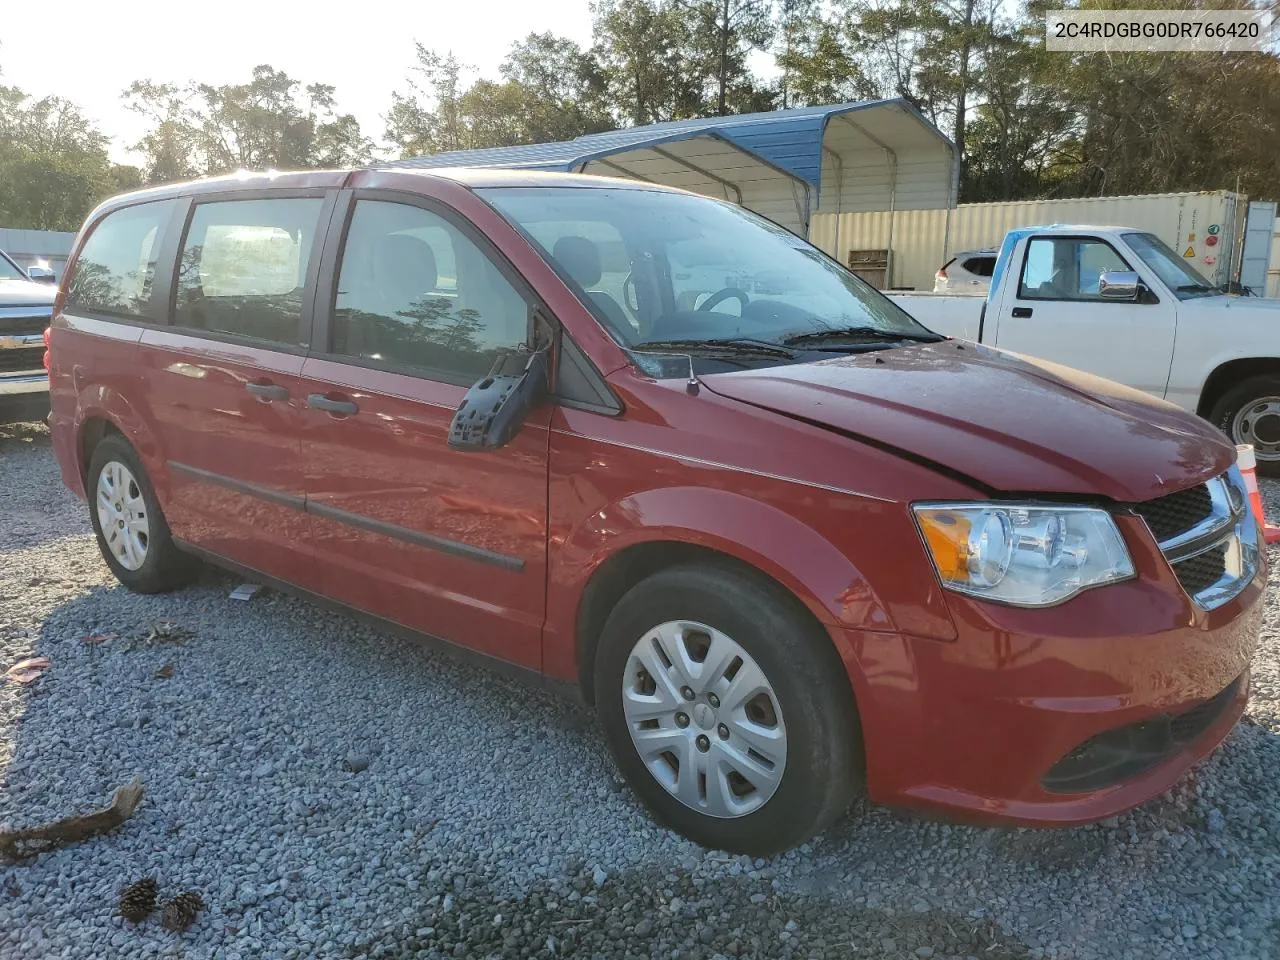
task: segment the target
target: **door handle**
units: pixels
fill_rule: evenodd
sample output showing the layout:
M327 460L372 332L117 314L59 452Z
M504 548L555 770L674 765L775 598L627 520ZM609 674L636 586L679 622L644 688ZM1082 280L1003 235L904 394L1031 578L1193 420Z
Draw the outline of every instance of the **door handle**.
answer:
M308 394L307 401L308 406L317 409L324 410L332 414L347 416L358 414L359 407L355 402L349 399L336 399L326 394Z
M1032 308L1026 307L1014 307L1011 312L1012 316L1016 318L1028 318L1032 316Z
M268 383L257 383L252 382L244 384L246 391L255 396L267 402L275 400L289 400L289 392L287 388L276 384Z

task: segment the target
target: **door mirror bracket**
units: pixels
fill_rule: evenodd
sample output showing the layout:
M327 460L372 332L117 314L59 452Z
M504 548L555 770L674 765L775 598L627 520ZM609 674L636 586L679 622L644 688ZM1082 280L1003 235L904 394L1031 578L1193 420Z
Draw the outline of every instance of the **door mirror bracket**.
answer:
M489 374L469 388L452 419L448 440L449 447L461 451L474 452L495 449L506 445L518 431L532 409L548 392L548 348L544 346L531 353L508 352L498 358Z

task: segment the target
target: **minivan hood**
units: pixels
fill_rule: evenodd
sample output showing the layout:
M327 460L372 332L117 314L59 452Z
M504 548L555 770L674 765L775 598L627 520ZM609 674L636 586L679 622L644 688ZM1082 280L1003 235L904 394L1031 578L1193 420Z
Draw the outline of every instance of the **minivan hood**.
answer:
M1234 447L1208 423L1167 403L1121 385L1062 366L969 343L950 341L835 357L829 360L702 376L702 383L719 395L811 422L913 456L1000 492L1102 496L1124 502L1139 502L1189 487L1225 470L1235 459Z
M58 290L53 285L20 279L0 278L0 307L53 305Z

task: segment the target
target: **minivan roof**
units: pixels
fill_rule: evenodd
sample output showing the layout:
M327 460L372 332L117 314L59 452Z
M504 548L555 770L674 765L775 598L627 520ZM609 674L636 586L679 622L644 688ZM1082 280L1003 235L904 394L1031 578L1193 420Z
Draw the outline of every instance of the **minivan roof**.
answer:
M470 188L535 186L540 187L609 188L683 193L688 192L673 187L614 178L573 173L460 167L421 169L383 166L359 170L319 170L288 172L242 172L168 184L127 193L106 200L92 213L94 217L116 207L140 202L195 195L225 193L244 190L279 189L341 188L355 172L395 174L396 178L452 181Z
M468 167L451 167L420 169L387 166L374 168L386 172L446 178L471 188L526 186L549 187L618 188L679 193L688 192L678 188L626 179L567 172Z

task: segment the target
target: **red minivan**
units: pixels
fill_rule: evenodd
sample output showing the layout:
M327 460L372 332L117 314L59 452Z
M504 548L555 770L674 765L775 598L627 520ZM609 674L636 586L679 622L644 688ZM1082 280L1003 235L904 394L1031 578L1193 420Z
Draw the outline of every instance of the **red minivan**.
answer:
M1266 561L1232 447L1206 423L1121 385L932 333L804 240L731 204L633 181L498 171L370 170L225 177L133 193L102 204L82 230L55 308L50 347L53 440L66 485L87 499L104 558L124 586L144 593L182 586L200 558L577 688L596 707L621 771L658 818L706 846L761 854L792 846L834 821L856 796L984 822L1069 825L1109 816L1162 792L1221 741L1245 709Z

